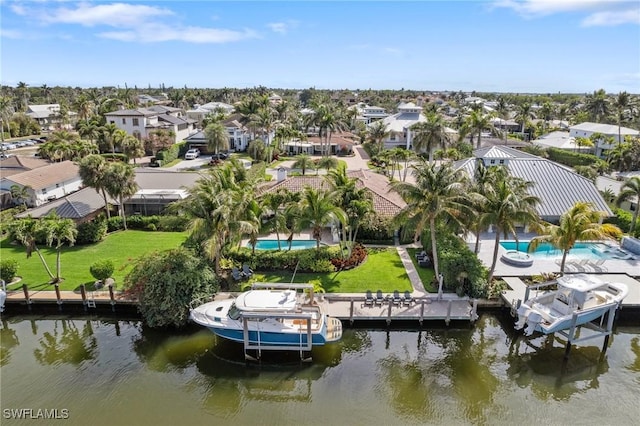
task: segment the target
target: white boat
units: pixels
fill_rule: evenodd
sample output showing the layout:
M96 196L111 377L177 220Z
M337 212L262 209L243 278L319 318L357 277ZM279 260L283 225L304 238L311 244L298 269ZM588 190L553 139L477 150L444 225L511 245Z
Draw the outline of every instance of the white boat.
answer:
M628 293L627 285L620 283L604 282L595 277L585 274L573 274L560 277L544 285L557 284L557 290L547 292L527 300L517 309L518 320L515 326L517 330L524 329L525 335L529 336L536 332L547 334L570 328L572 323L574 314L576 315L576 326L586 324L602 316L613 307L617 308Z
M205 303L190 310L190 318L195 322L208 328L220 337L243 343L247 348L274 349L290 349L294 348L309 349L313 346L339 340L342 335L342 324L340 320L329 316L323 312L322 306L315 301L313 294L313 286L308 284L254 284L252 290L242 293L236 298ZM300 288L309 292L299 292Z

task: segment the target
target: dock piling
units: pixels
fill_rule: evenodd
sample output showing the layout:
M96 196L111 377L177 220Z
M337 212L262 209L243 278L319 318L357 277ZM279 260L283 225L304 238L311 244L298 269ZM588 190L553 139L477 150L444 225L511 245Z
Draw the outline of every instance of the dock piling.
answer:
M354 317L354 299L352 298L350 298L350 314L349 321L351 325L353 325Z
M22 287L25 298L25 301L29 309L30 311L31 309L31 304L32 302L29 296L29 292L28 289L27 284L23 284Z
M87 309L87 300L86 289L85 284L81 284L80 287L81 296L84 310L86 311Z
M62 302L61 295L58 282L54 284L55 289L56 297L59 311L62 311Z
M452 301L453 300L449 300L448 303L447 308L447 312L445 320L445 324L448 326L450 323L451 319Z
M470 320L472 323L476 321L478 319L477 310L478 303L478 299L474 299L473 301L472 310L470 316Z
M386 321L388 327L389 324L390 326L391 320L392 308L392 304L390 300L388 300L388 313Z
M113 284L110 283L108 287L109 289L110 302L111 306L113 312L115 312L115 299L113 287Z
M420 325L422 326L424 318L424 314L425 300L423 299L421 299L421 307L419 321Z

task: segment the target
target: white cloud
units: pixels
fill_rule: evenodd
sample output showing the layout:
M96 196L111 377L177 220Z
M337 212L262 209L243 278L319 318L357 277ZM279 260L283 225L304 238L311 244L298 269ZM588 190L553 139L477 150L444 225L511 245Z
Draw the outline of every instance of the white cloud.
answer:
M397 56L401 56L404 52L402 50L395 48L390 47L386 47L382 49L385 53Z
M28 7L18 3L12 5L12 10L19 15L36 20L43 24L50 25L64 24L69 25L80 25L86 27L110 27L114 30L102 29L95 34L99 37L127 42L137 42L150 43L155 42L178 41L193 43L225 43L258 37L257 32L249 29L236 30L208 27L184 26L176 22L176 14L171 10L166 8L146 5L122 3L99 4L86 2L75 4L56 2L56 5L40 3L28 3ZM288 29L293 23L286 23Z
M630 23L640 24L640 11L631 9L624 11L619 11L597 12L592 14L583 20L581 24L586 27L595 26L613 26Z
M199 27L172 27L162 24L146 24L134 29L97 33L100 37L122 41L150 43L159 42L178 41L194 43L225 43L238 41L251 38L257 38L258 34L252 30L246 29L242 31Z
M513 10L517 13L526 18L535 18L560 13L583 13L588 15L582 21L582 26L612 26L630 23L640 24L640 2L627 0L525 0L521 1L511 0L496 0L491 5L492 8L508 8Z
M15 39L22 39L26 36L21 32L17 30L7 29L3 28L1 29L0 30L0 37L4 38Z
M299 24L299 22L294 20L287 20L289 21L282 22L268 23L267 26L269 28L274 32L282 34L286 34L291 30L296 28Z

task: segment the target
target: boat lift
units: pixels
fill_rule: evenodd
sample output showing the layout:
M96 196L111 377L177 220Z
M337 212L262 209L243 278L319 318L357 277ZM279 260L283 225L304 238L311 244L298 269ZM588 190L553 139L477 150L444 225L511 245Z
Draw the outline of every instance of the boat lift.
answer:
M313 313L308 313L298 312L273 314L273 312L254 312L242 314L245 359L253 361L260 359L263 350L278 350L299 351L301 360L306 361L310 361L311 357L305 357L305 352L310 353L313 345L312 338L312 325ZM306 324L306 331L300 326L299 333L299 343L296 345L265 345L260 342L260 338L259 321L266 318L279 319L296 319L305 320ZM253 283L251 289L278 289L309 290L309 303L314 304L314 298L313 285L309 284L257 283ZM250 342L248 325L251 320L256 321L258 342L255 344ZM247 353L247 350L257 350L257 357L253 357ZM306 333L306 343L302 339Z

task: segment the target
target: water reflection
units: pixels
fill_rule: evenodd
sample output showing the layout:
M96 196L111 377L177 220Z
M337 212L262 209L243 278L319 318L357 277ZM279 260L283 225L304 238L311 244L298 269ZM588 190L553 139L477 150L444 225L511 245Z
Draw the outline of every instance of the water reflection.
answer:
M19 340L15 330L11 329L6 319L2 319L2 327L0 330L0 366L3 366L9 363L11 355L11 351L14 347L19 345Z
M631 345L631 350L635 355L635 359L633 363L627 368L630 370L636 372L640 372L640 338L636 337L635 337L631 340L630 347Z
M599 377L609 370L607 357L602 355L600 347L595 346L573 347L568 358L564 360L565 348L565 342L552 336L548 336L529 341L523 338L515 339L509 358L508 374L519 387L528 387L540 399L545 401L550 399L564 401L569 400L575 393L582 393L599 387Z
M53 333L46 331L39 340L39 348L34 349L34 355L36 360L41 364L53 365L54 364L67 363L78 365L85 361L94 359L97 354L97 341L94 335L91 321L87 320L83 322L77 320L55 320ZM80 323L83 323L81 329L77 328Z

